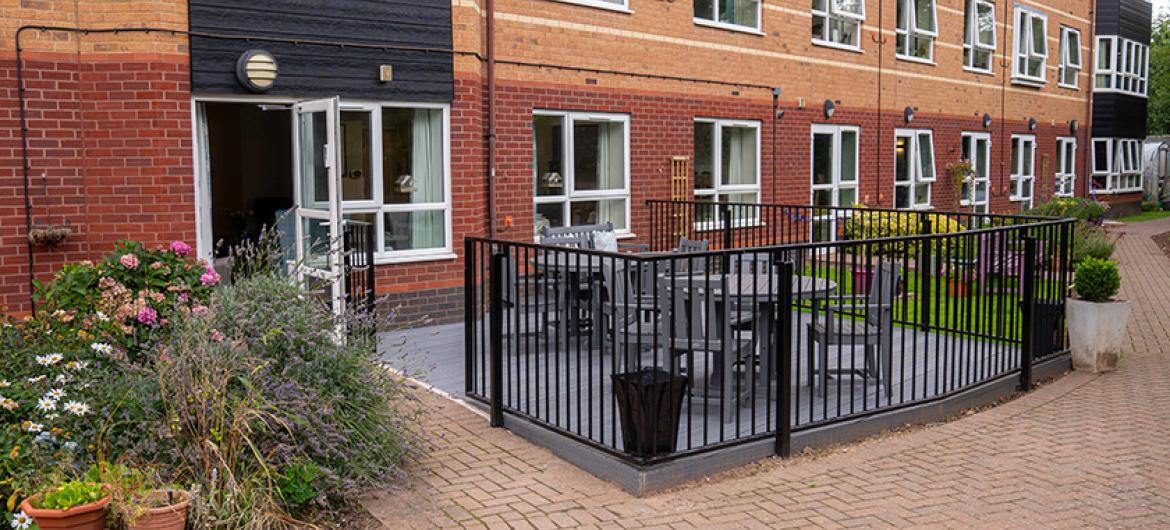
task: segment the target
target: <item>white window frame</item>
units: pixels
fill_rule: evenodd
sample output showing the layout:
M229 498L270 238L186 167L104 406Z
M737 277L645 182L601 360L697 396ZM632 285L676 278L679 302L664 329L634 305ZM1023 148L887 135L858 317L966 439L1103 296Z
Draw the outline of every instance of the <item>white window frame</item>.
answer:
M1092 178L1090 182L1093 193L1104 194L1127 193L1142 191L1144 163L1142 147L1142 140L1125 138L1094 138L1092 154ZM1104 166L1106 169L1102 170L1098 160L1096 146L1102 143L1106 145L1106 158ZM1105 186L1098 186L1097 181L1104 181Z
M694 123L708 123L714 125L712 152L712 188L697 188L697 182L692 182L695 199L701 196L713 197L712 204L719 204L718 197L724 195L747 193L756 193L757 203L761 203L761 122L756 120L737 120L706 118L695 118ZM722 184L722 131L723 127L750 128L755 130L755 150L756 156L754 184ZM695 221L695 228L701 230L709 230L722 227L719 207L716 205L712 221ZM733 219L731 224L735 227L754 226L760 223L759 217L752 219Z
M1148 90L1148 71L1149 49L1147 45L1116 36L1097 36L1094 56L1095 70L1094 93L1120 93L1146 98ZM1106 53L1102 44L1108 44L1109 48Z
M972 208L975 213L985 213L989 212L991 159L991 134L986 132L962 132L961 139L965 148L971 155L970 163L975 174L964 179L960 186L960 206ZM984 168L985 172L982 176L978 174L978 165L975 157L982 157L984 161ZM977 187L981 183L984 188L983 200L978 200ZM971 195L966 199L962 198L962 187L965 183ZM977 147L980 140L985 141L982 153L978 153Z
M1061 25L1059 46L1060 60L1058 75L1058 86L1071 89L1078 89L1080 73L1083 67L1081 48L1082 40L1080 30ZM1070 45L1070 38L1072 34L1076 34L1076 46ZM1066 79L1068 72L1072 72L1072 82L1067 84Z
M1015 10L1014 24L1012 83L1033 86L1040 86L1047 83L1046 75L1049 44L1047 40L1048 19L1046 14L1040 11L1029 7L1017 6ZM1040 53L1033 49L1035 41L1035 27L1037 20L1043 24L1043 32L1044 52ZM1027 64L1030 59L1041 59L1040 70L1040 76L1031 76L1027 74ZM1026 31L1026 49L1021 49L1020 43L1022 31Z
M861 51L861 39L862 25L865 19L865 0L855 0L860 6L860 14L837 9L837 0L819 0L824 3L825 10L816 9L817 0L813 0L812 19L823 18L822 33L818 35L814 33L812 37L812 42L817 45L838 48L853 51ZM830 32L835 23L854 26L853 36L856 42L852 44L841 43L824 37Z
M629 0L620 0L620 3L616 2L610 2L603 0L552 0L556 2L576 5L626 13L634 13L629 7Z
M1054 195L1058 197L1071 197L1075 195L1076 173L1077 141L1075 137L1057 137L1056 170L1055 176ZM1071 147L1071 153L1066 157L1066 150Z
M933 64L933 52L935 45L935 41L938 36L937 0L921 0L931 2L931 8L934 25L934 29L928 30L919 27L916 9L913 9L913 3L919 0L898 0L898 5L908 4L907 8L903 9L904 17L899 17L896 23L896 38L902 38L906 44L906 49L910 50L910 38L928 38L930 44L927 50L927 57L921 57L901 52L896 44L896 58L904 60Z
M964 69L970 71L981 73L992 73L994 68L996 47L998 39L995 14L995 4L986 0L967 0L964 17L966 28L963 45L964 51ZM992 23L992 42L988 44L979 41L978 11L977 7L981 5L990 8ZM980 51L989 53L988 68L979 68L974 65L975 54Z
M622 113L580 112L538 109L533 111L532 116L550 116L562 118L562 161L563 195L541 196L536 194L535 187L542 168L536 168L536 133L533 127L532 148L532 161L533 171L531 183L533 194L533 215L538 204L563 204L563 217L567 225L572 227L571 204L578 201L585 202L612 199L624 199L626 227L615 227L615 233L621 236L631 234L630 224L631 220L630 187L631 178L630 171L631 138L630 133L630 115ZM573 123L578 120L585 121L604 121L621 123L624 137L623 146L623 162L624 184L620 190L595 190L575 191L573 128Z
M1009 201L1026 203L1026 207L1031 208L1034 203L1035 194L1036 156L1036 136L1032 134L1012 134L1009 149L1009 156L1012 156L1010 171L1010 192ZM1028 171L1024 172L1025 162L1023 156L1025 143L1030 143L1031 158L1027 164ZM1029 192L1026 196L1021 193L1025 189ZM1012 149L1018 141L1019 149Z
M757 0L756 5L756 26L751 26L719 21L718 16L720 4L723 0L712 0L712 9L715 18L710 19L693 16L693 22L697 25L742 32L745 32L760 35L765 35L762 31L763 20L763 6L764 0Z
M809 204L814 205L816 191L831 191L833 206L851 208L853 204L840 204L840 190L845 189L853 189L854 202L860 201L860 174L861 130L860 126L844 125L812 124L809 139L809 177L810 187ZM832 151L831 155L833 166L828 184L817 184L813 172L815 168L815 156L814 152L815 138L817 134L832 135ZM842 157L842 137L844 132L853 132L855 140L853 165L854 171L853 181L843 183L841 179ZM812 224L828 222L831 241L836 239L838 218L850 216L850 210L836 210L836 214L814 216ZM814 237L816 233L816 226L809 226ZM814 211L825 206L813 206Z
M933 184L937 179L936 150L933 140L933 131L929 129L906 129L900 128L895 130L894 139L895 157L893 167L895 172L894 179L894 207L900 209L923 210L932 209L933 189ZM896 152L898 139L904 137L909 139L907 156L908 168L908 180L902 181L897 180ZM920 151L920 139L923 135L928 138L931 147L930 160L923 160ZM897 190L901 187L909 187L908 196L909 206L899 206L897 202ZM916 198L916 190L919 184L926 184L927 196L925 203L919 203ZM929 164L931 177L923 176L924 162Z

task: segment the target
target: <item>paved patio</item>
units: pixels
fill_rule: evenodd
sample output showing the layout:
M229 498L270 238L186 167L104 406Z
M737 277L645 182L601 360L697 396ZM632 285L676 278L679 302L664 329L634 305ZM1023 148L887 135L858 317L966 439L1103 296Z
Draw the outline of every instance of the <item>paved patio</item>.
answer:
M1170 525L1170 264L1149 236L1170 230L1170 218L1125 227L1115 255L1123 270L1122 296L1136 302L1126 355L1119 372L1098 376L1076 372L1009 403L948 423L891 435L816 455L767 461L647 498L635 498L502 429L491 429L477 411L434 394L419 392L429 411L423 423L431 451L411 468L415 476L404 489L379 493L365 500L366 507L387 527L548 528L582 526L602 527L719 528L890 526L1013 527L1145 527ZM417 352L408 340L396 348Z

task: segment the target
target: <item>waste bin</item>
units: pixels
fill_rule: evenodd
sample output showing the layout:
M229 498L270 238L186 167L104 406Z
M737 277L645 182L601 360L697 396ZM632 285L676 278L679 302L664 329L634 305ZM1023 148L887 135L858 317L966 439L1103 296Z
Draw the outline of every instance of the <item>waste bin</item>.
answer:
M1033 351L1036 359L1047 357L1053 353L1055 345L1061 342L1061 337L1056 336L1058 332L1063 332L1058 327L1063 311L1063 302L1056 300L1037 300L1034 317Z
M612 374L613 387L621 419L622 435L625 451L631 455L649 457L673 453L676 449L682 404L689 385L688 379L657 368L648 368L632 372Z

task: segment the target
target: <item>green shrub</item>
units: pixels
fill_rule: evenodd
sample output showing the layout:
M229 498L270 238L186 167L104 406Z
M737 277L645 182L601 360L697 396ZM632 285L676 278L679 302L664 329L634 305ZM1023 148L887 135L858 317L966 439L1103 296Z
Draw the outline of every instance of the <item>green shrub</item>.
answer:
M1071 197L1060 197L1035 207L1026 213L1032 215L1061 218L1073 218L1083 221L1095 222L1100 220L1109 208L1108 204L1083 198Z
M34 501L34 507L41 509L64 510L74 507L95 502L107 496L101 483L79 480L72 480L43 492L42 496Z
M1155 201L1143 201L1141 204L1141 212L1153 212L1162 211L1161 205Z
M862 208L855 210L854 214L846 220L843 227L845 239L852 240L861 240L924 235L925 231L922 222L924 216L921 212L911 211L873 211ZM947 216L936 214L924 214L931 224L930 234L947 234L961 232L965 230L961 223ZM918 252L913 245L907 248L907 241L877 243L868 247L868 252L878 255L899 256L906 252L913 253ZM954 255L965 255L969 238L953 238L947 244L948 252Z
M1072 264L1078 264L1087 258L1108 259L1112 256L1115 246L1113 239L1106 231L1098 227L1085 223L1079 223L1074 227L1073 235Z
M1118 291L1120 287L1120 277L1116 263L1112 261L1094 258L1090 257L1081 262L1077 267L1074 282L1074 287L1078 296L1084 300L1092 302L1103 302L1112 298Z
M318 497L318 482L323 478L324 474L318 466L311 462L296 462L284 465L276 480L277 490L284 504L294 513L298 513L304 510L309 503Z

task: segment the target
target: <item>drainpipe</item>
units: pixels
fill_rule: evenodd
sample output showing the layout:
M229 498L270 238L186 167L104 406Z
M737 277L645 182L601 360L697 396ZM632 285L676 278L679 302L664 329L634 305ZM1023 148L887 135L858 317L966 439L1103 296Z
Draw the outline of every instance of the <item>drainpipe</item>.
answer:
M771 199L773 203L779 203L776 193L777 179L776 154L778 100L781 92L780 86L772 89L772 109L771 120L772 124L771 139L771 146L770 150L771 154Z
M17 31L15 37L15 48L16 72L18 88L19 123L21 143L21 165L22 169L26 232L26 244L30 308L32 313L36 315L35 280L35 264L34 249L31 238L28 237L32 229L32 207L30 193L30 167L27 118L26 111L26 97L23 79L23 68L21 34L30 27L20 27Z
M1090 51L1088 55L1089 61L1081 60L1082 67L1088 62L1093 66L1088 74L1086 105L1087 110L1084 128L1085 148L1081 150L1084 154L1082 168L1082 172L1085 176L1084 181L1085 196L1095 200L1095 196L1092 187L1092 179L1094 170L1092 156L1094 149L1092 137L1094 88L1095 84L1095 70L1097 62L1096 51L1096 16L1097 0L1092 0L1090 14L1092 18L1089 28L1089 35ZM1076 192L1074 187L1074 197Z
M486 13L486 43L485 47L486 63L487 119L487 184L488 188L487 207L489 237L497 238L497 231L495 215L496 199L495 179L496 175L496 119L495 86L494 21L494 0L485 0L484 6Z

